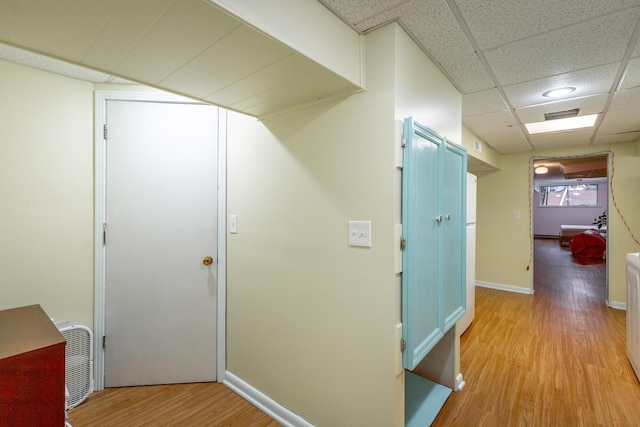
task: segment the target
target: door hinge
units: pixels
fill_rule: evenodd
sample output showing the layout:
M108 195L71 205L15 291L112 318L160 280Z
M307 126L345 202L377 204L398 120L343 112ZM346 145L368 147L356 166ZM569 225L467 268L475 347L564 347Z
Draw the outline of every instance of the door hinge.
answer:
M103 245L106 245L107 239L106 232L107 228L107 224L105 223L103 223Z
M102 339L102 347L104 351L106 348L106 336L103 336Z
M400 244L400 249L402 250L406 249L407 243L405 239L401 239Z
M107 130L107 126L105 123L103 126L103 137L106 141L107 139L108 132Z
M404 135L402 135L401 138L401 147L404 148L406 147L406 140Z
M402 337L400 345L401 351L404 351L406 348L406 342Z

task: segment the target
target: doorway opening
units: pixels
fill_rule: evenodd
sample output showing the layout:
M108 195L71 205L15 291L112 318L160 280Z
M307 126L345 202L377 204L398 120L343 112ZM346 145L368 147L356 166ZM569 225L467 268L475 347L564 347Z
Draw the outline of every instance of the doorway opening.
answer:
M606 221L609 199L609 153L598 153L582 156L532 158L532 190L531 211L532 219L533 287L535 292L551 292L556 300L567 303L575 303L577 293L586 297L585 301L599 300L609 304L609 291L607 257L609 238Z

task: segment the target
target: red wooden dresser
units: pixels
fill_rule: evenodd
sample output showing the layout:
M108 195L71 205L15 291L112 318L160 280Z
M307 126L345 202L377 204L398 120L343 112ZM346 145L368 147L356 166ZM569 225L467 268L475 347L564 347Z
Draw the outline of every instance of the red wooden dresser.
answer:
M33 305L0 311L0 426L47 426L64 427L65 409L65 340L51 320L39 305Z

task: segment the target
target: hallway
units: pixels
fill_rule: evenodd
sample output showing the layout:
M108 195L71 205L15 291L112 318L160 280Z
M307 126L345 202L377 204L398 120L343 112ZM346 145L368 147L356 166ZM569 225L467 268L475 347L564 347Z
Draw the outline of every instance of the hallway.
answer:
M576 263L568 249L561 249L556 240L537 240L535 256L535 295L531 296L483 288L476 288L476 316L471 326L461 338L461 370L467 383L462 392L452 394L433 425L440 426L637 426L640 420L640 385L625 354L625 311L608 308L605 302L605 264L602 260L583 265Z

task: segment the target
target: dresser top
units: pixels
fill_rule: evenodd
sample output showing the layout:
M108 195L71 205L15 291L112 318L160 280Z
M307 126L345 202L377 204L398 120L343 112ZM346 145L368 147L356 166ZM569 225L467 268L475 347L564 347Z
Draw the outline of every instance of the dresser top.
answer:
M39 304L21 307L4 310L0 310L0 359L3 359L65 342L64 338Z

